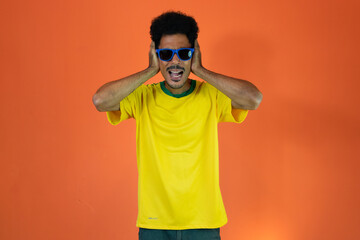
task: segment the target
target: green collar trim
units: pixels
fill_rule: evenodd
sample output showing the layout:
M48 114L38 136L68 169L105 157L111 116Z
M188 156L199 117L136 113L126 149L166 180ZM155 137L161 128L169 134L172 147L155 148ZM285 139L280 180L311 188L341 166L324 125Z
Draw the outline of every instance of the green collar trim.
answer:
M178 98L184 97L192 93L194 90L196 86L196 82L195 80L191 80L191 84L190 89L180 94L173 94L167 89L165 85L165 81L161 82L160 83L161 88L165 94L166 94L173 97Z

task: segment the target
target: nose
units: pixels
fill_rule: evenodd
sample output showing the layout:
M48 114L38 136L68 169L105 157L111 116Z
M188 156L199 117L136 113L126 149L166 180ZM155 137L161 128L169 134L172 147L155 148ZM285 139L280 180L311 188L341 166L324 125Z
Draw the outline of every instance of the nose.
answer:
M175 53L171 61L169 62L179 63L181 61L178 56L177 53Z

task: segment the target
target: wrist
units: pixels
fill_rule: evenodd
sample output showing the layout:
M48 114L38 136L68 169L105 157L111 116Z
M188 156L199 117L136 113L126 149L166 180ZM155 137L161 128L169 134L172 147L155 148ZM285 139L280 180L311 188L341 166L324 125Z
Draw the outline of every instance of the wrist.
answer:
M150 66L146 69L145 70L150 76L151 77L155 76L159 71L159 68L155 66Z
M204 75L206 71L206 69L201 65L194 67L192 70L193 73L197 76L201 78L203 78Z

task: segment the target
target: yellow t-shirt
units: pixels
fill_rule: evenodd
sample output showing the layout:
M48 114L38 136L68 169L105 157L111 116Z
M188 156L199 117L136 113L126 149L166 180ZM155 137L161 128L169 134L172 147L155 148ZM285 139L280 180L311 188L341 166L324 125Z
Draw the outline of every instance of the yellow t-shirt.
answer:
M196 81L195 89L188 95L178 98L170 96L163 91L160 83L141 86L120 102L120 111L107 112L108 119L111 124L115 125L128 118L136 119L137 162L139 175L138 185L138 212L137 227L153 229L171 229L176 230L202 228L217 228L226 224L227 218L219 186L219 168L218 135L217 126L219 122L242 122L246 117L248 110L232 109L230 98L206 82Z

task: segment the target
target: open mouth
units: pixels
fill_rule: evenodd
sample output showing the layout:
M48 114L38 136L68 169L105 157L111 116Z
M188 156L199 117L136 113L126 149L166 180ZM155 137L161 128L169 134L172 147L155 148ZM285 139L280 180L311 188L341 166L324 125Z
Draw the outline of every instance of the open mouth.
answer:
M169 66L167 69L169 75L171 80L176 82L180 81L182 77L185 70L184 68L178 65L171 65L173 66Z
M170 76L171 80L176 81L180 81L182 76L184 72L184 71L179 70L175 69L177 70L169 70L168 72Z

